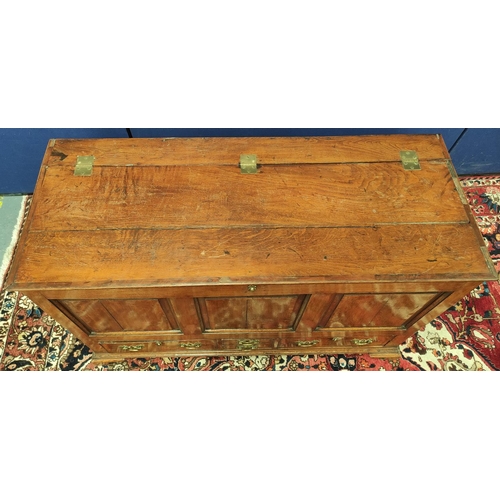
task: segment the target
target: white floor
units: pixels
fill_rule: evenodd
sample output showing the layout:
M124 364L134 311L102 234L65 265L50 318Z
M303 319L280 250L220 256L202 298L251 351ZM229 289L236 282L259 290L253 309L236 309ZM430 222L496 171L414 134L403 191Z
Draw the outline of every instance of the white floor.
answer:
M0 195L0 290L2 290L3 284L7 270L11 260L17 238L18 231L23 219L26 196L20 196Z

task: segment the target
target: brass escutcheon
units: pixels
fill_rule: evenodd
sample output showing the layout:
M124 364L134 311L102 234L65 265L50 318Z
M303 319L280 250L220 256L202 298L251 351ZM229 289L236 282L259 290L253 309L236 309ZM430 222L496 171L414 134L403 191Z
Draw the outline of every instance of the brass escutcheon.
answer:
M247 290L251 292L252 292L256 291L257 287L257 285L248 285Z

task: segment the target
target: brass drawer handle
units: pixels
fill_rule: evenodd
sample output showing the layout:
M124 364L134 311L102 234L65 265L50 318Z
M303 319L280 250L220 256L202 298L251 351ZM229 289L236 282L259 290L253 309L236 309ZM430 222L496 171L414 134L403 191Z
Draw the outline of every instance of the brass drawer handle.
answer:
M132 352L136 352L139 351L144 348L144 345L140 344L141 345L124 345L120 346L120 349L123 350Z
M375 339L368 338L370 339L352 339L352 343L356 344L354 345L362 346L370 344L375 341L373 340Z
M256 291L257 287L257 285L248 285L247 288L248 291L252 292Z
M256 348L259 344L259 341L250 339L251 340L239 340L238 344L238 348L241 350L252 350Z
M297 342L297 346L302 347L308 347L313 346L319 343L319 340L312 340L310 341L299 341Z
M193 349L200 348L201 346L201 342L188 342L184 343L181 343L180 346L187 349Z

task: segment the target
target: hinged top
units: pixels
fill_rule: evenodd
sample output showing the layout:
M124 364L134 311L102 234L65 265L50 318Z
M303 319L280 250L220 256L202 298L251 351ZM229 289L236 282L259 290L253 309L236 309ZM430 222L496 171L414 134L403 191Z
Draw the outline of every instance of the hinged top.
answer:
M58 140L48 148L43 169L35 191L32 206L10 279L11 286L23 289L66 286L97 287L143 286L224 283L379 281L474 280L493 279L481 249L484 243L472 221L470 210L458 194L452 175L454 171L442 139L433 135L288 138L134 139ZM255 174L242 176L236 165L241 154L256 156L260 165ZM79 177L72 174L76 159L83 156L94 156L92 176ZM416 151L421 170L402 169L400 151Z

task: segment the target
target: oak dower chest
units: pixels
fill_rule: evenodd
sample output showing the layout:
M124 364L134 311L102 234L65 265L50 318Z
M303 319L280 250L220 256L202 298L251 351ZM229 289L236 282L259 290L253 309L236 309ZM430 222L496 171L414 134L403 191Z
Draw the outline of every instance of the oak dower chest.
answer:
M368 353L375 356L399 356L398 345L484 281L498 278L465 198L442 138L435 135L391 135L379 136L287 138L225 138L50 140L44 157L33 200L9 276L8 289L21 291L94 351L96 361L138 357L200 355Z

